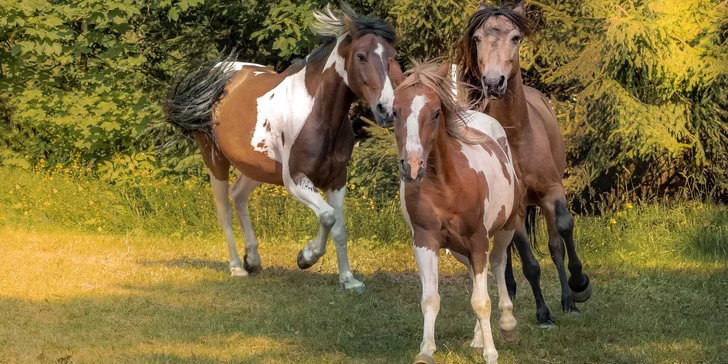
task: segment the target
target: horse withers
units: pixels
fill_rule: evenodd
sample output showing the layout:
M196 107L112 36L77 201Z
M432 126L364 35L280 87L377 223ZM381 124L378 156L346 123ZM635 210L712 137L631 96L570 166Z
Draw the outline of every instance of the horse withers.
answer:
M421 303L424 316L423 340L415 363L434 363L433 354L435 350L434 327L440 304L438 289L438 258L440 249L449 249L458 260L467 266L473 282L472 306L477 318L472 347L483 349L483 355L488 363L496 363L498 354L494 346L490 323L491 302L487 290L487 270L490 259L499 290L500 326L503 338L508 342L517 339L516 322L505 283L506 249L513 236L512 212L517 201L518 184L505 132L498 122L485 114L467 110L458 104L452 91L452 82L448 75L450 67L447 62L441 65L434 62L414 63L414 68L403 74L398 64L390 60L390 74L396 85L394 102L395 132L400 162L400 192L403 215L412 232L415 258L419 269L423 292ZM489 253L489 238L494 238L493 250Z
M396 35L392 27L380 19L358 15L346 5L341 11L328 7L323 11L314 13L317 33L326 39L324 44L280 74L260 65L236 62L233 56L223 62L201 69L185 78L175 89L168 107L167 120L196 139L210 173L210 180L216 203L218 218L225 234L230 256L230 267L232 276L244 276L262 269L257 243L247 209L249 195L262 183L283 184L291 195L314 211L319 221L319 232L298 255L297 264L302 270L311 267L325 253L328 236L331 231L337 253L340 283L346 290L363 291L365 286L354 278L349 266L343 206L345 191L346 166L353 150L354 136L348 113L352 102L359 96L370 104L379 125L387 126L392 122L393 89L388 76L389 59L397 56L394 46ZM245 257L240 260L233 238L231 214L227 193L231 194L245 238ZM239 170L240 174L228 192L230 165ZM326 201L319 194L319 188L325 192Z
M573 219L567 210L564 187L562 181L566 165L566 157L564 144L556 117L546 97L539 91L523 84L519 60L519 50L522 39L530 34L532 28L530 22L524 16L524 3L512 9L506 7L494 8L482 4L471 17L458 48L459 63L458 78L467 85L468 102L498 120L505 130L513 152L513 158L519 178L525 190L519 203L514 243L522 260L523 271L533 291L537 308L536 316L541 327L552 327L554 322L543 298L540 287L540 267L530 247L526 225L526 211L536 211L525 206L539 206L546 217L549 239L548 244L552 259L556 265L561 285L561 302L564 312L579 314L575 302L584 302L591 297L591 287L588 276L582 272L582 264L576 252L573 239ZM511 266L511 257L509 248L507 276L510 297L515 298L516 286ZM571 276L568 280L564 264L564 244L568 255L568 266Z

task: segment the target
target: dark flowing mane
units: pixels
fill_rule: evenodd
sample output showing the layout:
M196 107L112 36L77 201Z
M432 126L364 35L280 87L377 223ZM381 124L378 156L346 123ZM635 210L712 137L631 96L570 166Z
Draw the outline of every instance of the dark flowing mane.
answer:
M486 21L492 17L503 16L513 23L525 37L530 37L534 30L532 22L508 7L492 8L487 6L475 12L470 18L463 35L456 46L457 50L456 60L459 65L457 73L458 80L469 86L467 90L468 97L468 101L476 105L481 105L485 98L480 83L481 74L478 66L477 45L473 38L474 33L484 25Z
M321 10L315 11L313 13L315 20L311 27L320 38L323 39L323 43L315 49L304 59L297 59L293 61L292 65L287 72L291 73L301 69L307 62L314 62L330 54L338 38L343 37L351 38L344 21L344 14L354 21L354 23L358 30L360 35L370 34L381 37L394 46L398 39L394 28L383 20L372 16L367 16L358 14L346 3L342 1L340 10L334 8L329 4Z
M449 77L441 77L437 71L441 65L435 60L429 60L422 62L412 59L411 62L413 67L405 72L406 79L395 88L394 93L395 95L407 88L412 87L422 86L431 90L437 95L441 103L446 132L450 136L463 142L469 144L480 144L484 142L484 136L479 133L468 133L467 107L458 103L453 91L454 81Z

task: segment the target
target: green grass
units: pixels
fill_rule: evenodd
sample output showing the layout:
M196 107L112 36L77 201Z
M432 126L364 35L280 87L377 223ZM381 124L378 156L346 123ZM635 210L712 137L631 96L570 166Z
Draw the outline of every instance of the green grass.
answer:
M51 362L120 362L371 363L408 363L417 353L421 337L420 284L406 231L398 230L401 223L395 201L380 201L377 210L362 209L365 199L352 193L347 209L353 237L350 252L353 270L369 287L363 295L348 294L338 289L334 248L309 272L296 269L295 256L305 243L302 236L314 234L313 215L303 214L286 198L259 198L255 214L267 213L270 221L253 221L261 238L263 272L244 279L231 279L226 272L227 253L211 207L212 196L202 184L141 186L139 197L124 197L119 187L88 180L67 179L0 169L0 363ZM514 305L521 339L515 343L503 343L496 329L495 339L502 363L565 363L728 362L728 270L726 244L728 213L723 206L686 202L669 206L662 204L638 206L605 217L576 217L578 249L595 289L591 301L579 305L584 314L580 319L561 314L556 273L548 257L541 257L543 290L559 328L545 331L537 328L532 294L520 271L516 275L520 289ZM441 363L480 362L481 357L468 348L475 320L469 302L471 284L464 269L450 256L443 254L440 264L442 308L435 328L438 348L435 358ZM100 195L120 206L110 212L88 204L87 198L102 200ZM497 302L497 292L491 278L490 295ZM498 312L494 310L492 325L497 328ZM144 205L149 204L137 214L132 207ZM376 225L389 232L381 235ZM188 223L181 226L179 214Z

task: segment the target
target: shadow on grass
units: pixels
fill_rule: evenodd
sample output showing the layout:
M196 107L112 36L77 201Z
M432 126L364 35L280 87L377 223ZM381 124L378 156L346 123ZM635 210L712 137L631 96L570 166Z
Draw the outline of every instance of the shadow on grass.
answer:
M409 363L419 347L422 326L419 277L415 272L396 273L380 272L362 277L369 289L362 295L344 293L335 285L336 275L286 269L272 265L257 275L244 279L227 278L145 285L121 285L119 294L78 296L68 300L38 302L0 296L0 314L12 329L0 336L1 352L21 353L26 348L40 348L49 358L64 356L66 350L93 358L98 354L123 362L234 362L257 363L282 362L326 362ZM633 276L603 270L594 272L595 293L591 301L580 306L585 316L580 320L566 317L558 311L558 288L554 282L545 283L545 293L559 326L556 330L542 331L535 326L533 300L522 277L518 276L521 289L515 303L521 340L513 344L504 343L497 332L497 309L494 303L493 325L496 344L503 362L670 362L719 361L724 350L728 349L725 305L728 276L725 272L695 276L676 271L645 269ZM469 300L470 280L464 275L444 278L440 285L442 304L436 330L440 362L479 362L479 356L467 349L474 322ZM161 265L185 269L208 268L225 271L224 263L182 258L165 261L146 261L140 265ZM496 288L490 285L491 298L497 303ZM40 352L31 352L29 357L36 358Z
M186 269L190 268L197 269L209 269L221 272L228 272L229 270L228 264L222 261L206 260L195 258L181 257L176 259L166 260L141 260L137 261L137 264L144 266L150 267L162 265L168 268L175 268Z

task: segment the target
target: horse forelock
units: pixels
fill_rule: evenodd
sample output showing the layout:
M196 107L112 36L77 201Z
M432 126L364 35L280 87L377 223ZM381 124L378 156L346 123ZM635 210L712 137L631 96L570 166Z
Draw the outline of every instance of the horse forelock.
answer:
M391 45L395 45L398 39L395 29L389 24L383 20L375 17L358 14L346 3L342 1L340 10L336 9L330 4L326 5L322 10L312 12L316 21L312 24L313 30L320 36L326 38L338 38L346 36L350 36L344 19L346 15L352 20L360 35L370 34L381 37Z

